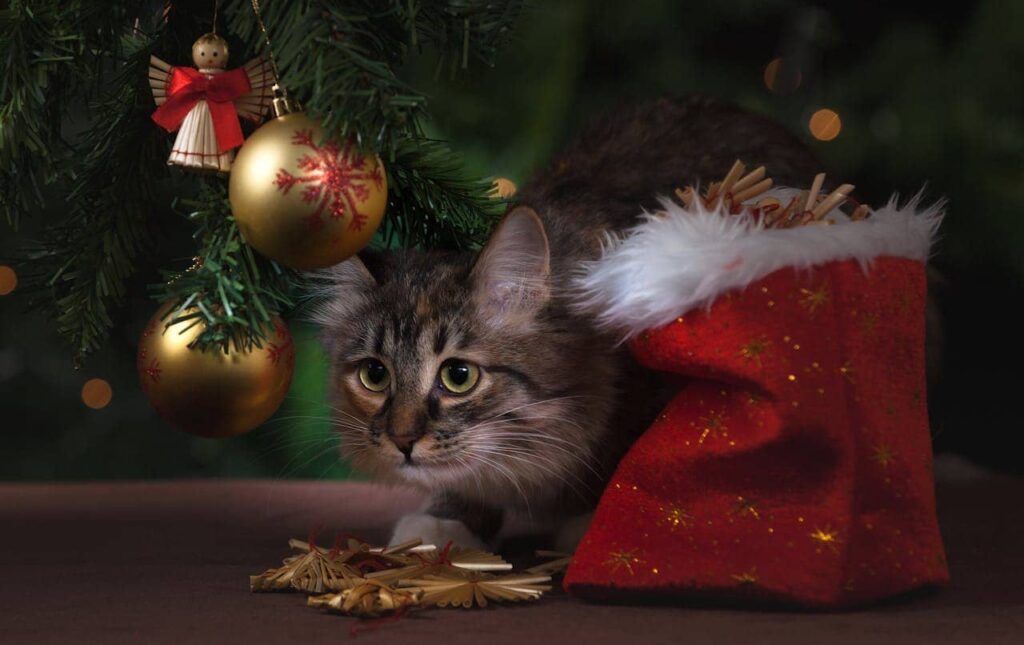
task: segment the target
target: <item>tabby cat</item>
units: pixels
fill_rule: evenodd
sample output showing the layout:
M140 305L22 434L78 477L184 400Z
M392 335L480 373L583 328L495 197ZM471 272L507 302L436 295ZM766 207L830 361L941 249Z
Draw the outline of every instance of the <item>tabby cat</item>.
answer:
M479 254L397 251L351 259L325 272L326 298L317 314L330 364L329 388L344 451L356 467L386 480L415 484L429 493L431 501L422 512L402 518L395 527L393 542L417 536L436 544L454 543L479 547L492 541L507 515L518 513L552 535L560 548L572 548L619 458L658 411L666 391L655 375L642 373L616 339L596 328L590 317L572 307L574 274L582 261L598 259L605 236L622 232L675 187L721 178L737 158L750 165L764 164L779 184L804 185L820 168L812 152L797 138L764 117L704 97L662 100L625 107L594 123L523 190Z

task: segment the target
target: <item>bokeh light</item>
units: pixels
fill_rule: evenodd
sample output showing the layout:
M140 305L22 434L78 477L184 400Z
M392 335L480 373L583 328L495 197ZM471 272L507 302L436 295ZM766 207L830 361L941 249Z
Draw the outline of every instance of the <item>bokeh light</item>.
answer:
M780 57L774 59L767 64L764 71L764 83L769 90L775 93L786 93L794 91L799 87L802 80L801 72L792 64L784 58Z
M503 199L508 199L514 196L517 191L517 185L512 181L503 177L499 177L494 180L490 193L492 197Z
M17 285L17 274L13 268L5 265L0 265L0 296L4 296L13 292Z
M842 127L842 123L838 113L830 109L824 108L816 111L810 118L808 126L813 137L822 141L830 141L836 138L840 134Z
M107 406L112 399L112 389L110 385L106 380L99 378L94 378L86 382L83 386L81 392L81 397L84 404L88 407L94 409L101 409Z

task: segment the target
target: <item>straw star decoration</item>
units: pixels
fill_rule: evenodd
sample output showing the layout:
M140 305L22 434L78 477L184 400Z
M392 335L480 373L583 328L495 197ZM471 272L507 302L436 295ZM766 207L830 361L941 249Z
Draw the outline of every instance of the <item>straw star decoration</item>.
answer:
M486 607L488 602L534 600L550 589L551 576L566 565L570 556L566 554L544 554L557 559L521 574L501 574L512 570L512 565L497 555L480 550L460 549L449 544L440 550L416 540L388 547L373 547L362 541L349 538L343 547L340 541L331 550L318 546L311 541L290 540L288 545L300 552L286 558L281 566L250 577L251 591L300 591L310 594L308 606L362 618L399 617L408 610L430 607Z

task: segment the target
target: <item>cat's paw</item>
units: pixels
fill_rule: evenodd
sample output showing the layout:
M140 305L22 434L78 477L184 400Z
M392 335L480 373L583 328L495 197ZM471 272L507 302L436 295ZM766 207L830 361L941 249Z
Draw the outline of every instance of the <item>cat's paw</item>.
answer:
M390 543L394 545L414 539L421 539L424 544L432 544L441 549L450 541L456 546L473 549L488 550L488 546L473 533L461 522L457 520L439 518L428 514L410 514L399 519L395 526Z

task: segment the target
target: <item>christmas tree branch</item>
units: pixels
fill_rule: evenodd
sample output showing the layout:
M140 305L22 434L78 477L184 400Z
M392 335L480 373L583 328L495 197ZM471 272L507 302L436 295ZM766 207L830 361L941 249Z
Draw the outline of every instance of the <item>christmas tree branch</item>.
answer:
M492 183L483 179L468 177L461 162L441 141L423 139L405 141L397 146L394 158L389 167L389 197L388 214L384 221L382 240L389 247L397 240L404 245L431 248L469 249L483 242L503 207L501 202L486 195Z
M43 186L58 180L66 169L71 147L63 138L60 126L76 95L89 88L100 73L99 67L105 53L115 52L130 15L129 9L116 3L58 0L14 0L0 10L0 94L0 210L9 225L16 228L21 215L41 209L44 204Z
M469 60L475 60L487 66L493 66L498 51L507 43L514 23L523 9L525 3L519 1L499 3L479 0L451 0L444 2L406 3L406 9L401 16L410 31L411 44L416 47L426 43L438 51L438 70L448 67L450 75L454 76L457 70L469 68Z
M59 332L70 341L78 358L99 347L111 325L112 310L121 305L126 295L125 281L134 273L139 255L149 241L146 216L157 208L155 185L161 175L163 143L146 118L148 109L142 101L151 40L141 35L126 38L129 53L119 73L112 83L114 91L91 107L91 113L99 115L76 150L76 173L66 198L69 213L65 221L47 230L42 241L30 255L27 266L31 283L46 288L48 293L41 304L52 314Z
M66 30L70 11L58 3L43 3L29 8L28 3L14 1L0 11L0 32L6 35L0 42L0 121L0 209L9 225L16 227L21 213L36 209L43 204L41 185L52 181L56 173L56 163L65 153L66 143L60 138L60 129L51 127L52 120L60 121L60 109L66 81L81 49L81 37Z
M294 280L294 273L258 255L244 242L232 216L223 179L211 178L205 181L198 199L179 200L181 205L195 209L187 215L197 226L195 237L199 243L199 253L192 267L183 272L164 272L165 282L154 287L157 300L177 302L177 309L167 323L191 320L204 325L204 331L196 338L195 345L203 349L214 348L225 351L232 347L238 350L247 350L254 346L261 346L266 337L272 315L295 305L289 296Z

